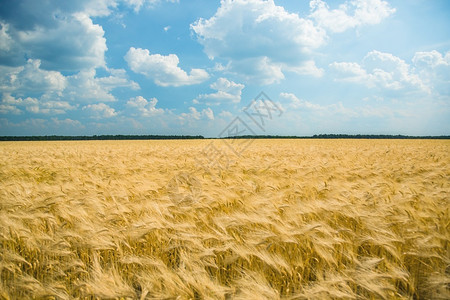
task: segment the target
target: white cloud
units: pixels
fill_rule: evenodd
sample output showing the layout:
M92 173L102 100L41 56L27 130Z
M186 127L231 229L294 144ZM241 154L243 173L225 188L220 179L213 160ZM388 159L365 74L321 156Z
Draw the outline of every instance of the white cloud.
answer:
M450 96L450 51L443 55L439 52L435 50L428 52L417 52L412 59L416 72L425 83L426 85L430 87L433 92L443 95Z
M20 98L16 98L7 93L4 93L2 97L2 103L9 105L13 105L19 107L23 106L24 107L32 105L36 105L40 102L35 98L28 97L24 99Z
M207 108L202 110L203 111L199 111L194 107L189 107L189 113L181 113L179 117L182 120L189 120L187 121L198 120L205 119L214 120L214 114L211 108Z
M330 65L331 69L337 72L337 80L363 84L370 88L376 87L389 90L419 90L429 92L429 89L417 74L415 74L413 68L403 60L389 53L384 53L377 51L370 51L364 58L362 64L351 62L335 62Z
M96 104L90 104L86 106L85 106L81 109L89 112L92 118L96 119L109 118L117 116L117 113L114 108L112 108L106 104L104 103L100 103Z
M29 30L35 27L44 27L48 28L53 27L60 21L75 13L83 13L91 17L102 17L110 15L121 0L85 0L71 1L49 0L44 1L24 0L16 0L8 3L7 9L0 11L0 18L20 29Z
M41 62L40 60L29 59L25 65L20 67L0 67L0 87L3 92L17 92L22 93L26 92L31 93L38 93L61 92L67 85L66 79L60 72L43 70L40 68Z
M302 62L300 65L296 66L291 66L287 65L283 67L286 71L290 71L303 75L309 75L315 77L322 77L324 73L324 71L322 68L318 68L313 60L309 60Z
M152 54L146 49L144 49L131 47L125 56L125 60L126 60L130 69L136 73L142 74L149 78L153 79L156 84L164 87L171 86L178 86L198 84L208 79L209 77L208 73L202 69L192 69L189 74L188 74L178 66L179 62L178 56L174 54L169 54L167 57L159 54Z
M297 14L287 12L283 7L275 5L274 1L251 0L247 1L239 0L237 1L221 1L221 5L216 12L214 16L209 19L200 19L191 25L191 28L204 48L205 53L212 59L216 57L228 60L227 71L241 75L246 81L253 81L265 84L277 82L284 78L283 70L293 66L301 67L304 62L311 60L310 55L312 51L325 43L326 34L324 30L315 26L311 20L302 18Z
M416 52L412 60L414 64L418 67L423 68L434 68L442 66L446 67L450 65L450 52L447 52L445 56L444 56L439 52L435 50L428 52Z
M96 73L95 69L90 69L86 70L82 70L76 74L67 77L68 85L64 93L64 97L75 102L109 102L116 101L116 98L110 93L113 89L121 87L129 88L133 90L139 89L139 85L135 82L128 79L124 70L118 69L110 69L110 76L106 77L96 77Z
M362 79L368 76L366 71L360 64L352 62L334 62L330 64L331 68L339 72L348 75L344 78L339 79L345 81L357 82L362 81Z
M295 109L303 108L314 110L322 110L326 109L326 107L306 101L306 100L299 99L295 94L282 92L283 93L280 93L280 98L288 100L287 106L292 108Z
M152 98L148 100L141 96L140 96L135 97L128 100L126 106L140 113L138 114L145 117L151 116L156 114L160 114L164 112L164 110L159 108L155 108L158 101L156 98Z
M207 108L203 110L202 109L202 114L206 116L208 118L206 119L213 120L214 120L214 114L211 108L207 107L209 108Z
M125 0L125 1L129 6L133 7L135 12L139 12L142 7L153 7L157 4L163 1L164 0ZM177 0L165 0L165 2L170 2L175 3L180 1Z
M110 90L101 85L101 84L95 76L96 72L94 68L89 70L83 70L78 73L68 77L68 81L69 85L65 92L67 98L74 102L99 102L97 101L107 102L116 101L115 97L111 94L110 95Z
M107 77L98 77L96 78L99 84L100 84L104 87L109 90L111 90L115 88L123 87L128 88L132 90L139 90L140 88L139 84L131 80L129 80L125 70L123 69L108 69L111 75Z
M26 110L30 112L37 113L54 115L55 114L65 114L68 110L72 110L76 108L75 107L64 101L54 101L40 102L35 99L35 103L26 107Z
M25 110L32 113L39 114L63 114L70 110L77 108L71 105L65 101L43 101L36 98L28 97L23 99L21 98L16 98L12 96L8 93L4 93L2 97L2 101L0 103L0 113L6 114L4 113L21 114Z
M137 11L142 7L151 7L164 0L83 0L71 1L49 0L45 1L23 0L10 1L5 9L0 10L0 59L8 65L22 65L24 57L40 60L44 69L63 71L77 71L81 69L88 69L102 67L106 67L105 56L107 49L103 27L93 22L93 18L108 16L112 14L122 14L119 10L122 3L132 7ZM165 2L178 2L175 0L165 0Z
M233 115L231 112L227 111L223 110L225 111L221 111L223 112L219 113L219 116L224 118L228 119L234 116Z
M256 57L252 58L238 59L231 61L227 66L226 71L241 77L244 81L249 82L265 85L274 83L278 83L285 78L282 68L283 64L274 62L268 57L264 56L265 57ZM289 67L290 70L293 67Z
M364 25L371 25L380 23L384 19L397 11L389 6L388 2L380 0L359 0L347 1L336 9L330 9L328 5L322 0L312 0L310 2L311 12L310 17L314 19L318 24L320 26L332 32L342 32L348 29L358 27Z
M19 24L4 24L2 28L8 28L10 35L14 42L9 44L10 51L2 54L3 58L11 64L20 64L24 56L40 60L45 69L62 70L78 70L81 68L86 68L105 67L105 63L104 54L107 50L106 41L102 27L94 23L86 13L79 12L66 15L53 19L50 24L44 24L51 20L41 20L44 25L38 23L26 30L22 29Z
M5 104L0 104L0 114L8 114L17 115L22 113L21 110L14 106Z
M26 65L19 67L10 67L0 66L0 91L18 97L26 98L31 96L39 99L39 103L49 103L53 102L60 103L67 101L76 102L99 102L116 101L115 97L110 93L113 89L121 87L128 88L134 90L139 89L139 84L129 80L124 70L120 69L108 69L110 75L105 77L96 77L96 73L95 69L82 70L76 74L66 77L59 72L43 70L40 66L40 60L35 60L29 59ZM45 109L45 107L40 108Z
M298 98L295 94L283 92L284 93L280 93L280 98L289 101L285 104L292 109L289 112L296 114L299 112L306 111L309 113L302 115L310 119L317 120L335 119L339 116L347 118L376 117L380 118L391 117L401 112L385 106L373 106L369 105L353 107L352 108L346 107L340 100L336 103L326 105L322 105L314 103Z
M12 40L8 33L9 25L2 22L0 22L1 29L0 30L0 51L6 51L6 52L10 50L12 44Z
M233 82L225 78L219 78L218 80L210 85L210 88L218 92L207 94L199 94L198 99L215 102L216 104L220 104L222 102L226 102L239 103L241 100L241 95L243 88L244 90L245 85Z
M85 126L81 124L78 120L74 120L69 118L63 119L51 118L51 122L58 128L64 127L83 128L85 128Z
M76 12L82 12L86 14L90 17L104 17L110 15L112 12L117 6L119 1L117 0L94 0L96 1L88 0L77 0L70 4L74 6L70 9ZM57 0L49 0L54 2L53 3L52 7L58 7Z

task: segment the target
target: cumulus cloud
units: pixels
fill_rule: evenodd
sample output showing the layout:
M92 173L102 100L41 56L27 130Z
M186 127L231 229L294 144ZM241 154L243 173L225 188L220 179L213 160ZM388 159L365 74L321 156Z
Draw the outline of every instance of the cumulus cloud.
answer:
M114 108L111 107L104 103L99 103L97 104L90 104L86 106L83 107L82 110L87 111L90 115L92 118L97 119L109 118L117 116L117 113Z
M444 55L437 51L433 50L428 52L416 52L412 60L416 71L425 84L430 87L432 91L442 95L450 96L450 51Z
M23 98L16 98L12 96L8 93L4 93L1 100L0 105L0 114L21 114L25 111L37 114L63 114L70 110L77 108L65 101L55 101L53 100L45 101L30 97Z
M4 51L6 52L10 50L12 43L13 42L11 37L10 37L8 33L9 25L2 22L0 22L1 29L0 30L0 51Z
M60 104L62 101L81 102L116 101L116 98L110 93L113 89L121 87L128 88L134 90L139 89L139 85L133 81L128 79L124 69L108 69L110 76L100 77L96 77L96 73L95 69L82 70L74 75L68 76L64 76L60 72L43 70L40 66L40 60L29 59L26 65L18 67L14 67L0 66L0 89L3 93L7 93L16 97L31 97L38 98L41 103L51 103L48 101L55 101Z
M210 120L214 120L214 114L211 108L208 107L208 108L202 110L202 114L206 116L206 118Z
M100 82L95 78L96 72L94 68L89 70L83 70L67 78L69 85L65 92L67 98L74 102L96 102L98 101L107 102L116 101L115 97L110 93L110 91L100 84Z
M15 0L2 3L2 10L0 10L0 18L11 25L15 28L21 31L30 31L37 27L50 28L56 28L60 21L75 13L83 13L91 17L108 16L112 11L111 9L117 6L117 0L98 0L94 1L90 0L66 1L54 0L39 1L29 0Z
M0 65L7 66L18 66L23 65L23 57L28 57L41 62L43 68L47 70L68 71L76 71L101 67L106 67L104 54L107 50L103 27L93 22L93 17L104 17L114 13L121 2L138 10L142 7L152 5L163 0L99 0L93 1L89 0L69 1L50 0L46 1L22 0L4 2L0 11ZM171 2L177 2L173 0L165 0Z
M40 69L41 61L36 59L29 59L25 65L20 67L10 67L0 66L0 87L3 92L9 92L11 93L16 92L20 94L26 93L37 94L52 92L56 92L58 93L64 90L67 84L66 79L60 72Z
M303 62L297 66L290 66L288 65L283 68L287 71L289 71L294 72L298 74L305 75L309 75L315 77L319 77L323 76L324 72L325 71L321 68L317 67L314 61L312 60L308 60Z
M166 56L158 54L150 54L149 50L145 49L131 47L125 56L125 58L131 70L154 80L155 84L166 87L169 86L178 86L198 84L208 79L209 75L204 69L192 69L189 74L188 74L178 66L179 60L178 56L174 54L170 54Z
M444 57L440 52L439 52L435 50L428 52L416 52L412 60L414 64L418 67L423 68L436 68L442 66L447 68L450 64L450 52L447 52Z
M214 120L214 114L211 108L207 108L202 110L203 111L199 111L194 107L189 107L189 113L181 113L180 115L180 119L183 120L189 120L187 121L206 119L210 120Z
M0 114L15 115L17 115L22 113L20 109L19 109L15 106L2 103L0 103Z
M142 7L154 7L155 5L160 3L164 1L162 0L125 0L125 4L126 2L129 6L133 7L135 12L139 12ZM165 0L165 2L170 2L175 3L180 1L177 0Z
M59 11L54 7L44 14L40 9L31 12L31 7L36 6L25 7L19 6L15 8L18 15L24 15L25 20L17 17L17 20L4 15L7 19L1 24L0 39L1 48L0 55L0 62L5 65L21 65L24 56L40 60L44 68L61 71L72 71L82 68L105 67L104 53L107 49L103 28L99 25L93 23L92 19L86 11L72 12Z
M200 19L191 25L191 29L196 35L199 42L203 45L205 53L212 59L217 57L228 60L227 70L234 73L242 74L245 80L258 82L267 84L279 81L284 78L283 71L289 67L296 66L300 67L307 61L312 60L309 56L312 51L325 43L326 33L323 29L316 26L311 20L302 18L297 14L287 12L283 7L275 5L274 1L251 0L247 1L239 0L237 1L221 1L221 5L216 12L214 16L209 19Z
M219 113L219 116L223 118L229 119L234 116L233 115L231 112L224 110L223 111Z
M295 72L302 75L320 77L324 75L324 70L316 66L314 59L316 49L326 44L328 37L327 32L339 32L365 25L377 24L395 12L385 0L359 0L347 1L336 9L331 9L323 0L314 0L310 2L311 13L302 19L299 14L287 12L284 7L276 5L273 0L237 0L235 1L222 1L214 16L208 19L201 18L192 24L191 28L210 59L220 59L228 62L225 66L220 65L223 71L241 76L244 81L265 84L277 83L284 79L286 72Z
M388 2L380 0L359 0L347 1L336 9L330 9L326 2L319 0L312 0L310 2L311 12L310 17L315 20L320 27L332 32L342 32L349 29L365 25L372 25L380 23L384 19L393 14L396 10L390 7Z
M17 106L20 106L24 101L21 99L16 99L9 94L5 93L7 94L3 94L2 99L0 103L0 114L9 114L18 115L22 113L23 111ZM33 99L30 98L32 102Z
M212 103L220 104L220 103L225 102L240 103L241 99L242 90L244 89L245 85L233 82L225 78L219 78L218 80L210 85L210 88L217 91L215 93L205 94L200 94L197 99L205 100L209 103L208 101L212 101Z
M65 101L47 101L43 102L41 101L37 101L37 99L33 99L35 100L33 104L31 105L27 105L26 110L30 112L37 113L52 115L57 114L65 114L67 111L75 109L76 107L72 105Z
M262 57L254 57L238 59L233 59L227 66L225 70L226 72L230 72L240 77L247 82L260 84L265 85L279 82L285 78L282 68L282 64L272 61L269 57L266 56ZM293 68L290 65L289 68Z
M102 27L93 23L88 15L81 13L76 13L59 22L56 27L47 29L38 27L32 31L21 31L17 33L17 40L28 55L41 59L46 68L61 70L76 70L82 68L105 67L104 53L107 51L106 41Z
M370 88L376 87L389 90L402 90L406 89L413 90L420 90L429 92L429 88L424 83L418 75L414 72L413 68L403 60L389 53L385 53L377 51L370 51L364 58L361 64L353 62L335 62L330 64L330 68L337 72L337 80L363 84Z
M110 75L106 77L95 77L99 84L103 86L105 88L109 90L113 90L112 89L121 87L122 88L128 88L132 90L139 90L140 88L139 84L129 79L124 69L107 69L110 74Z
M107 48L103 28L99 25L94 23L92 18L110 15L118 4L118 0L76 1L65 1L51 0L40 2L29 0L3 2L0 12L0 89L3 94L2 103L1 113L9 112L15 114L26 112L38 114L61 114L76 108L76 102L98 102L117 101L110 91L116 88L122 87L135 90L139 89L139 85L128 78L124 69L107 69L104 57ZM95 69L101 67L110 75L97 78ZM70 76L63 75L64 71L70 71ZM26 62L23 57L30 57Z
M302 99L298 98L295 94L282 92L281 94L280 92L280 98L283 99L287 100L286 106L291 108L298 109L303 109L318 110L322 110L326 109L325 107L317 104L312 103Z
M155 108L158 101L156 98L152 98L148 100L141 96L137 96L137 97L129 99L127 102L127 107L138 112L140 116L146 117L151 116L156 114L160 114L164 112L164 110L159 108Z
M401 114L402 112L392 109L392 107L380 106L373 106L369 105L353 107L347 107L340 101L336 103L326 105L322 105L314 103L298 98L295 94L291 93L281 92L280 97L287 107L291 108L293 112L297 113L297 111L308 111L308 115L304 115L309 118L317 120L325 120L332 117L340 116L346 118L362 118L375 117L379 118L390 117Z
M75 102L96 102L100 101L105 102L109 102L116 101L116 98L110 93L113 89L121 87L129 88L133 90L139 89L139 85L135 82L128 79L124 70L118 69L114 69L110 70L110 76L104 77L96 77L96 73L95 69L89 69L85 70L82 70L76 74L67 77L68 86L64 92L64 97Z

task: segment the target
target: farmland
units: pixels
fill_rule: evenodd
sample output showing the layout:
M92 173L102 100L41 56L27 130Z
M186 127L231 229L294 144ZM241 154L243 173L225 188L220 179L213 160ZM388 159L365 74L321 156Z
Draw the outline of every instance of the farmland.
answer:
M1 142L0 148L0 299L34 298L59 299L81 298L90 299L340 299L446 299L450 298L450 141L443 140L255 140L236 154L236 147L247 141L211 140L151 141Z

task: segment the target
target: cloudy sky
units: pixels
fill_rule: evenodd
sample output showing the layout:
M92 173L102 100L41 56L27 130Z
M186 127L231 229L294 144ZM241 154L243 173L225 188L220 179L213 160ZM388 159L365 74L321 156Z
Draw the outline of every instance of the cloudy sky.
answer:
M325 133L437 135L450 134L450 2L446 0L314 0L310 1L290 0L82 0L76 1L62 0L0 0L0 135L38 135L149 134L199 134L212 137L223 135L224 130L257 134L306 135Z

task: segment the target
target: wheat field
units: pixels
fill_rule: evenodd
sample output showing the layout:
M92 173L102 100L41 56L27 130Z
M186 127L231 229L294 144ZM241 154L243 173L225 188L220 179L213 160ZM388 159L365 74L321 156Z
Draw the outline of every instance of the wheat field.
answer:
M450 299L449 197L450 187L450 142L434 140L257 140L247 143L238 156L233 150L240 146L229 140L180 140L176 141L93 141L53 142L0 142L0 299L358 299Z

